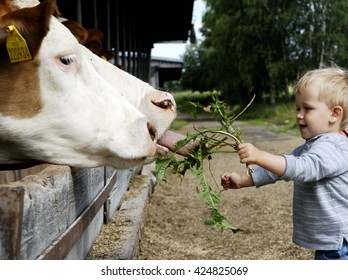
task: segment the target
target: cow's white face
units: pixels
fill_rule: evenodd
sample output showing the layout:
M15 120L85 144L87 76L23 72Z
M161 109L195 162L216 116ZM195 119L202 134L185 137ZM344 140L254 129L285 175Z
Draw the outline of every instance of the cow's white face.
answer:
M155 90L147 84L99 58L77 42L71 33L56 19L50 16L47 20L49 31L42 41L33 60L11 64L5 54L0 54L0 163L7 163L26 160L33 160L84 167L111 165L117 168L127 168L142 163L145 159L156 154L158 134L161 138L175 117L175 102L170 94ZM21 24L10 16L6 17L1 14L1 8L15 1L0 0L0 51L4 50L6 26L10 24L18 24L20 30ZM30 9L29 13L34 12L44 17L50 7ZM32 5L34 1L16 1L22 5ZM32 34L22 34L27 37Z
M168 129L168 125L172 122L176 115L176 105L173 96L169 93L157 90L148 84L109 63L102 59L92 59L91 61L97 71L112 87L117 88L122 95L134 105L137 109L148 117L151 122L157 129L159 138L161 138ZM128 86L132 83L132 87Z

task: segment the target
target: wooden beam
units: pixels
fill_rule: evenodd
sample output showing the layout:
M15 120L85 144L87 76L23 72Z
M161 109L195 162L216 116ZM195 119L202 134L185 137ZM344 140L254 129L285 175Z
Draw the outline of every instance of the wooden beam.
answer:
M20 186L16 187L3 185L0 188L0 215L1 219L0 224L0 259L4 259L13 260L21 258L20 254L20 250L22 229L23 207L24 199L24 188Z
M64 259L74 245L78 240L104 204L115 185L117 180L115 172L108 184L104 187L96 198L92 202L89 206L76 220L53 244L38 257L38 259L47 260L53 260Z

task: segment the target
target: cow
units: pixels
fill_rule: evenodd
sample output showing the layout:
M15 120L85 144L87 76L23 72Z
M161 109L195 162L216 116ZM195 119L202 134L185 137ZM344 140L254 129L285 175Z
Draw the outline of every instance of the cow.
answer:
M80 44L67 28L52 15L56 9L55 1L49 0L41 2L33 0L0 0L0 164L5 163L30 162L34 161L68 165L76 167L92 167L109 165L119 169L126 169L153 159L159 151L172 150L176 134L167 130L176 115L176 105L172 94L155 89L146 83L102 59ZM12 50L19 57L24 56L20 51L6 48L10 35L17 30L26 42L31 59L25 61L11 62L9 57Z

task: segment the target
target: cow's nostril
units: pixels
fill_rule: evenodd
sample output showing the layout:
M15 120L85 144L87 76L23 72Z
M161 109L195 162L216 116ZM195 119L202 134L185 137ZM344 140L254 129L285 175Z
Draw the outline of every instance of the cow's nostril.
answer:
M158 102L153 101L153 104L157 106L158 107L165 109L169 108L170 109L173 105L173 104L172 100L168 99L164 99L166 100L156 101Z
M157 129L149 122L147 122L147 125L150 136L152 140L153 141L157 141Z
M167 92L159 91L157 91L153 96L151 99L151 102L157 107L166 110L170 110L174 111L176 108L176 103L174 99L173 95Z

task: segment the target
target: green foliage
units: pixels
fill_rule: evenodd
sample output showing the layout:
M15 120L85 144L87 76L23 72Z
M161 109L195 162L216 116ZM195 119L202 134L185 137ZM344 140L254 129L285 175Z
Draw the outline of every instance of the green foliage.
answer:
M194 115L200 112L205 111L211 114L221 126L220 129L214 129L208 128L196 129L196 133L188 134L185 139L177 142L175 149L178 150L192 142L196 143L195 148L191 150L189 155L182 160L178 160L174 155L167 158L159 158L156 163L157 176L159 180L166 180L166 173L168 168L172 168L172 172L183 178L188 170L199 180L200 184L197 188L197 192L199 196L209 208L211 216L209 220L205 221L205 224L221 229L227 229L235 233L242 230L237 227L229 223L225 217L219 213L218 208L223 190L214 191L205 177L204 160L210 160L213 154L221 151L222 148L230 148L230 150L221 152L235 152L235 146L242 142L241 135L239 131L233 127L233 123L246 109L251 104L252 100L244 110L237 115L230 114L225 103L219 100L217 96L213 96L210 106L206 107L198 103L192 102L188 102Z
M270 129L276 132L281 132L294 134L299 135L296 122L296 109L295 102L291 101L283 102L280 101L276 103L278 105L270 106L264 103L256 103L254 102L252 107L240 117L240 119L258 125L266 126Z
M207 9L201 30L204 36L202 41L197 45L193 45L184 56L184 66L183 81L193 89L200 90L215 89L221 92L225 101L231 104L246 104L255 93L259 98L269 94L267 102L272 104L284 93L283 99L289 100L289 86L305 71L334 63L344 67L348 66L348 0L315 0L311 1L303 0L291 1L269 0L206 0Z
M202 92L208 90L212 90L216 85L216 81L211 79L209 74L205 72L210 68L208 61L205 60L205 51L200 44L193 44L188 46L185 53L183 57L184 65L185 65L184 70L182 73L180 82L182 87L185 89L190 89L194 91L198 91Z
M218 92L214 91L208 91L202 92L196 91L192 91L186 90L188 91L183 91L175 93L174 92L174 97L179 110L190 112L190 106L188 107L187 103L188 101L201 104L201 105L208 106L212 101L212 96L216 95L217 96L221 95Z
M181 91L182 89L182 87L180 81L176 80L168 80L170 81L165 81L163 86L163 90L170 92L177 91Z
M285 100L278 98L275 105L269 105L265 102L259 102L255 99L252 106L237 119L245 121L258 125L263 125L277 132L285 132L299 135L296 124L296 117L295 104L293 98L290 100ZM191 103L198 103L204 106L208 106L212 101L212 96L216 96L220 99L222 99L222 95L215 91L211 92L207 91L202 93L198 92L184 91L174 93L175 99L180 112L189 112L193 115ZM178 119L173 122L172 129L178 129L187 123L179 119ZM233 106L229 106L229 112L239 112L244 108L239 103ZM197 112L198 114L201 109L198 109Z

